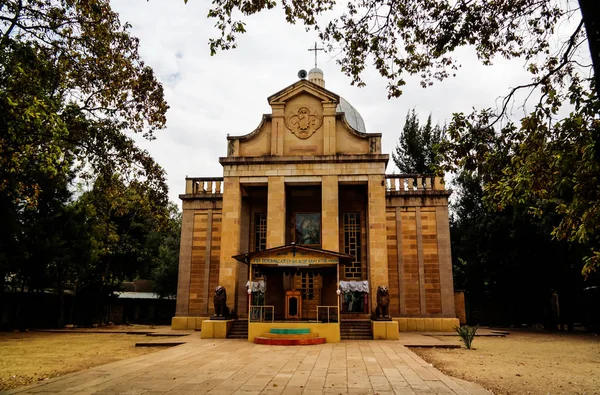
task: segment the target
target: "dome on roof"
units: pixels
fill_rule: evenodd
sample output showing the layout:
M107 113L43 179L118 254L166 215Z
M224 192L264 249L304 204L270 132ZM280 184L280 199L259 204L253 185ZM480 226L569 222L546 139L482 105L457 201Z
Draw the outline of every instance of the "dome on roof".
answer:
M318 73L323 74L323 72L320 68L314 67L316 68L312 68L309 72L309 74L312 73Z
M366 133L366 129L364 121L362 117L358 111L347 101L342 97L340 97L340 102L337 107L335 111L345 113L345 117L350 126L359 132Z

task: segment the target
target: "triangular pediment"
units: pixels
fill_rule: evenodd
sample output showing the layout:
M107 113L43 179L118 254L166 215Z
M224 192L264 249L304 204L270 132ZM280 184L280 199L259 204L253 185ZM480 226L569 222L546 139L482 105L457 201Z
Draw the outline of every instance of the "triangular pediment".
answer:
M333 266L351 262L352 256L332 251L299 245L287 245L260 251L234 256L235 259L246 264L258 265L269 265L282 267Z
M293 84L268 97L268 101L270 105L278 103L284 103L301 94L308 94L313 96L324 102L328 102L339 103L340 99L339 95L336 94L314 83L307 80L301 80Z

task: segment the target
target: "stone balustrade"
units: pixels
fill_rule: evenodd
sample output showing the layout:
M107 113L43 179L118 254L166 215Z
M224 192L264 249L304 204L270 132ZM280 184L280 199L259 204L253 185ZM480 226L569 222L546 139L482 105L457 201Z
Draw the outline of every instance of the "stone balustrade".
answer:
M185 193L195 195L221 195L223 192L223 177L196 177L190 178L186 177L186 189Z
M385 175L386 181L386 190L389 192L394 192L399 193L412 191L441 190L445 190L443 182L443 178L430 174L393 174L391 175Z
M423 191L430 191L435 190L442 191L446 189L443 183L443 178L430 174L393 174L391 175L385 175L387 192L393 192L398 193L414 191L414 192ZM222 195L223 191L223 177L188 177L186 180L186 194L193 195Z

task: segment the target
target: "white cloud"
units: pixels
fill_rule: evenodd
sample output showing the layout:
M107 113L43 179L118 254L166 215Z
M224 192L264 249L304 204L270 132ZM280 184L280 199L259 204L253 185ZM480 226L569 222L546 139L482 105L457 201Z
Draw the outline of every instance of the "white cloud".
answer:
M132 34L140 39L141 55L164 85L169 106L167 129L157 134L158 139L152 142L140 142L167 172L171 200L179 204L178 195L184 191L184 176L221 176L223 171L217 159L226 154L226 134L239 135L248 133L255 129L263 114L271 111L265 98L298 80L296 74L299 69L310 69L313 65L313 53L308 51L316 38L314 32L305 32L304 27L287 25L280 10L266 11L247 20L247 34L239 36L239 48L210 56L208 38L217 34L213 21L206 18L209 2L194 0L185 5L182 0L112 0L111 5L120 14L122 22L128 21L133 25ZM362 76L367 84L364 89L350 86L350 79L341 73L330 55L320 53L318 66L324 70L327 88L346 98L363 116L368 132L379 132L383 134L382 145L384 153L391 153L399 137L407 111L414 108L424 120L430 112L435 123L449 121L453 112L468 112L473 108L496 107L496 99L507 92L507 88L529 81L521 61L500 60L492 67L482 66L471 50L465 49L456 54L462 64L457 76L426 89L421 88L417 78L408 78L403 95L398 99L388 100L384 81L372 67ZM388 171L394 170L390 163Z

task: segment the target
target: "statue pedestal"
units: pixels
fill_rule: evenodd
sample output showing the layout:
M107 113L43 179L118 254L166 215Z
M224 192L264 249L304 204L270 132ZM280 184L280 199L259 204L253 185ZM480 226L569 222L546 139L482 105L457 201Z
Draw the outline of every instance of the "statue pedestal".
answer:
M235 320L212 320L202 320L201 339L216 338L227 338L227 335L233 325Z
M372 332L374 340L400 340L398 322L394 321L371 321Z

